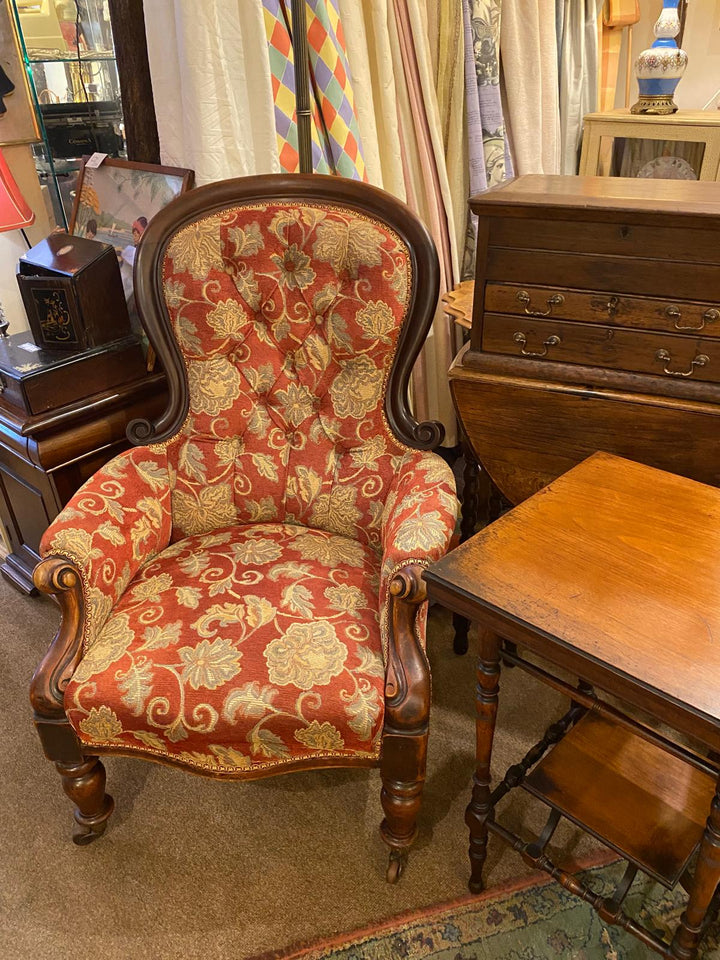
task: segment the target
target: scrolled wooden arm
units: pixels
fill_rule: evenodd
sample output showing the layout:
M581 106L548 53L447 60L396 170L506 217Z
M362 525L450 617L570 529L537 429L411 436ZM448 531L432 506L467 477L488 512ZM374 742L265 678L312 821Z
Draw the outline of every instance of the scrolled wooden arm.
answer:
M394 572L389 586L390 606L388 663L386 674L385 700L389 726L397 730L411 731L427 725L430 700L430 672L426 656L416 634L416 623L418 608L427 599L426 586L422 578L423 566L411 563Z
M84 613L81 572L70 560L57 556L50 556L35 567L33 577L35 585L40 592L54 597L61 610L61 624L47 652L32 679L30 693L31 703L37 715L49 719L64 718L64 691L82 656L82 642Z

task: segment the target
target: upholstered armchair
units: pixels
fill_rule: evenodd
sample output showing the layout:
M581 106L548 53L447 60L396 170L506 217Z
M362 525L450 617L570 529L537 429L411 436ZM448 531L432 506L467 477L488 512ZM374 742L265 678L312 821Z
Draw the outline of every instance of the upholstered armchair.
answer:
M31 699L42 744L75 808L75 843L89 843L103 832L113 808L100 755L143 757L208 776L238 780L316 767L380 765L384 839L390 848L389 880L397 879L415 834L425 770L431 682L425 650L426 602L421 570L446 551L455 525L456 505L452 472L430 449L442 439L438 423L416 423L408 403L408 378L436 307L438 267L434 247L424 227L404 205L368 185L328 177L262 176L208 185L182 196L151 221L137 254L136 293L145 328L167 374L170 401L159 422L134 421L128 430L136 446L108 463L75 495L44 535L34 583L59 601L61 627L32 682Z

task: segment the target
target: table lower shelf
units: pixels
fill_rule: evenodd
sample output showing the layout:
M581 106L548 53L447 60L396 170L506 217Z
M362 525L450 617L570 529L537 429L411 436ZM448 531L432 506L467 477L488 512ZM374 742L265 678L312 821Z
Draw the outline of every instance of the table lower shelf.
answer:
M701 839L715 789L713 778L591 709L533 769L523 781L523 787L609 846L668 888L672 888L680 879Z

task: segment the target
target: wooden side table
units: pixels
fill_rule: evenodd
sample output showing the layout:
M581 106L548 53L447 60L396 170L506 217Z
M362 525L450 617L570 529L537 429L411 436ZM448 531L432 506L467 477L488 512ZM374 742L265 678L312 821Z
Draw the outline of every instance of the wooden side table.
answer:
M481 625L481 649L477 675L477 764L472 798L465 817L470 829L471 891L482 890L488 831L500 835L532 865L547 872L594 907L605 922L619 924L665 958L693 959L707 924L720 908L720 784L716 762L720 741L720 490L601 452L589 458L430 567L425 576L430 597ZM501 657L569 696L570 712L549 728L544 738L491 790L490 766L498 702ZM628 864L613 896L602 898L550 859L545 848L562 817L576 823L621 854ZM621 906L638 869L670 888L681 882L690 896L671 944L624 913ZM495 816L497 802L516 786L523 787L551 808L547 824L539 837L528 840L509 831ZM697 750L657 732L655 720L694 742ZM507 641L533 653L532 662L508 648ZM552 671L555 666L579 679L577 686ZM601 699L604 691L626 706L622 709Z
M137 379L110 390L92 393L80 400L34 416L0 400L0 516L9 540L10 552L0 565L2 575L24 594L35 593L31 573L39 559L39 543L45 529L84 481L115 455L129 446L125 436L126 425L134 418L160 415L166 403L165 378L161 373Z

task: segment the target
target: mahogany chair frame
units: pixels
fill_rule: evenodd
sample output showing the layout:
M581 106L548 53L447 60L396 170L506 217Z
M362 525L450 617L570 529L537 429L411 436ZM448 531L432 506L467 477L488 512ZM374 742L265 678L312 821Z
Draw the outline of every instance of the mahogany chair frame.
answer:
M139 246L135 270L136 297L146 331L168 380L168 406L157 421L135 420L128 425L128 438L135 444L162 442L176 434L185 420L190 402L185 366L173 333L162 291L162 266L168 244L177 231L193 221L243 203L310 201L335 205L374 217L397 232L409 249L413 282L410 301L385 388L385 415L392 432L404 445L430 451L442 441L443 427L439 422L417 422L409 405L409 384L412 368L427 335L438 302L439 268L434 244L425 227L405 205L384 192L362 183L329 177L300 175L263 175L215 183L195 189L173 201L152 220ZM396 572L390 584L389 646L385 686L385 718L380 759L299 761L292 770L325 766L381 766L383 819L380 832L390 851L387 880L394 883L401 874L409 848L415 838L425 772L430 699L430 673L426 654L416 635L415 621L426 594L421 565L411 563ZM61 626L32 680L30 697L36 726L46 757L56 764L65 793L75 805L75 843L87 844L102 834L113 809L113 799L105 793L105 772L99 754L123 755L123 749L95 748L89 755L67 719L63 699L65 689L82 658L84 607L81 571L64 557L49 556L37 566L33 579L40 592L53 596L61 610ZM228 774L201 774L228 779ZM176 765L163 757L155 762Z

